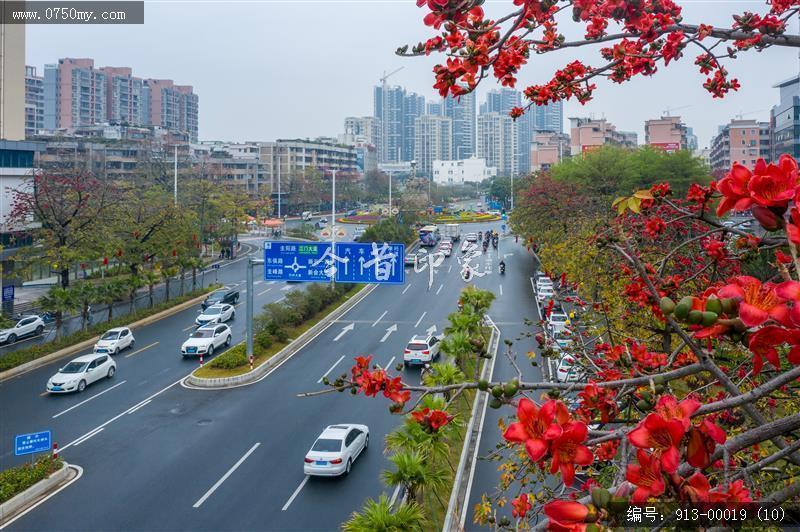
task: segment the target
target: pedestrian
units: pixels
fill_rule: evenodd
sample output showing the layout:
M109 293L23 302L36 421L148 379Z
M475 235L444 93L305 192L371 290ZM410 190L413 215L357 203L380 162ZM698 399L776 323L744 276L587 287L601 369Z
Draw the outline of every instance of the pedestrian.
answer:
M515 235L515 243L518 243L519 237L518 235Z

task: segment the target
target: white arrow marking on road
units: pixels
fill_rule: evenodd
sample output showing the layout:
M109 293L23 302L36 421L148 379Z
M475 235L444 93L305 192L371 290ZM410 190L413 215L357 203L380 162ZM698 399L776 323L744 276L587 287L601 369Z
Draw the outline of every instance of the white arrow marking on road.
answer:
M385 342L388 337L394 332L395 332L399 329L398 328L396 324L394 324L388 328L387 327L386 332L380 341L381 342Z
M384 311L382 315L377 319L375 321L372 325L372 327L375 327L385 316L388 312L388 310L386 311Z
M421 322L425 316L427 312L425 310L415 324L414 328L418 327Z
M292 289L292 287L288 285L286 285L279 290L283 291L287 291Z
M433 325L427 329L426 332L429 335L431 335L436 332L437 328L437 326L435 325Z
M339 334L335 337L333 341L337 341L349 331L352 331L354 328L354 323L350 323L349 325L345 326Z

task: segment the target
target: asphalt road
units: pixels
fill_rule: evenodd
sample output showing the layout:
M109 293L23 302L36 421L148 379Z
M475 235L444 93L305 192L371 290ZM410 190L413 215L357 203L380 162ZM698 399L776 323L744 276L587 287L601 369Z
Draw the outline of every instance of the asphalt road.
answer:
M12 530L334 530L369 497L393 493L380 479L380 472L389 466L382 450L384 436L401 421L388 413L389 401L334 393L314 398L298 398L297 393L319 389L321 377L348 371L354 356L373 354L375 362L389 369L402 359L402 349L411 336L435 326L442 331L464 285L455 252L437 271L429 288L429 271L416 273L408 267L405 286L380 286L278 368L253 385L222 391L189 390L179 383L197 364L181 360L177 349L188 333L197 310L191 309L136 331L136 350L118 355L118 374L111 380L90 387L82 396L39 396L58 363L0 384L0 401L6 406L0 425L0 468L17 463L11 447L14 434L51 428L66 460L85 469L81 478L8 526ZM498 295L490 313L507 338L525 329L520 312L530 294L530 255L510 238L504 238L499 248L508 265L506 276L497 274L498 253L492 250L480 262L491 265L491 273L473 280L476 285L491 289ZM334 479L305 478L302 470L304 454L326 425L349 422L369 425L372 445L355 464L349 477ZM291 285L261 283L255 287L256 306L279 299ZM220 279L231 285L244 280L244 261L220 271ZM490 486L491 476L484 476L482 463L476 473L473 493ZM233 326L235 341L244 338L243 301ZM419 369L404 370L407 382L419 381ZM503 375L503 357L497 359L496 376ZM486 446L494 426L487 416Z

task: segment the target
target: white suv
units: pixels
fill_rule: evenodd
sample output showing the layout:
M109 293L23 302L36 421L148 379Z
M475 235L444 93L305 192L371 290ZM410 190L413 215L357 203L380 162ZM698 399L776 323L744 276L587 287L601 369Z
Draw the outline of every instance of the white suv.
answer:
M439 358L440 346L440 339L435 336L431 335L429 336L414 336L409 342L404 350L403 359L406 367L413 364L417 364L421 365L430 362L435 358Z
M230 328L224 324L215 324L203 326L194 331L188 340L184 342L181 348L181 353L183 357L205 355L209 357L212 356L215 350L223 346L230 346L232 335Z
M19 338L32 335L41 335L45 328L45 324L41 317L37 316L23 316L12 328L0 330L0 343L12 344Z

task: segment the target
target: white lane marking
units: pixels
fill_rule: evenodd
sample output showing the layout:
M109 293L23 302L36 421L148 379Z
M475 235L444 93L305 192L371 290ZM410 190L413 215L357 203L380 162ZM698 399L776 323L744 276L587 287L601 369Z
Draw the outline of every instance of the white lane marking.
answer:
M159 344L159 340L148 345L130 353L126 355L125 354L125 358L129 358L145 350L155 346Z
M448 272L449 274L452 270L452 266L453 268L452 263L448 268Z
M263 280L257 280L259 281L254 281L254 285L258 285L264 282Z
M386 332L380 341L381 343L385 342L390 335L398 330L397 324L393 324L393 325L387 328Z
M73 406L57 414L52 416L52 419L55 419L68 412L96 398L102 395L127 382L128 381L124 380L115 385L93 396L88 398Z
M405 294L408 290L410 288L411 284L409 282L409 285L408 283L402 292L402 294Z
M270 291L271 291L272 288L271 287L264 290L257 294L259 296L260 296Z
M277 281L270 281L266 284L271 285L273 285L277 283Z
M137 405L130 409L125 413L130 414L131 414L135 412L141 408L145 406L151 402L151 400L147 400Z
M104 428L100 428L85 436L78 441L73 444L77 446L86 441L92 437L98 434L104 430Z
M241 294L247 293L247 289L244 289L240 291L240 295Z
M443 288L443 284L440 284L440 287L437 289L436 294L436 295L440 295L439 294Z
M2 530L10 525L60 492L82 477L83 472L83 468L74 464L70 464L69 467L74 468L77 472L76 476L54 491L42 498L7 522L0 526L0 530Z
M305 476L304 480L303 480L295 491L283 507L281 511L285 511L291 504L305 485L309 479L309 476Z
M415 324L414 328L418 327L421 322L425 316L427 312L425 310Z
M353 330L355 326L354 322L349 324L345 326L338 335L334 338L333 342L337 341L348 332Z
M501 283L499 286L499 295L502 296L503 294L503 286Z
M99 426L73 441L60 448L60 452L62 452L90 433L100 428L102 428L115 421L127 413L127 410L126 410L108 420ZM187 377L185 376L176 381L157 392L156 392L141 402L133 406L137 406L144 402L152 399L168 390L170 388L178 384Z
M372 325L372 327L375 327L385 316L388 312L388 310L386 311L384 311L379 318L375 320L375 321Z
M392 364L394 361L396 357L393 356L388 363L387 362L386 368L391 368Z
M199 508L222 484L232 473L236 471L247 458L260 446L260 442L256 442L249 450L217 481L193 506L195 508Z
M276 301L276 302L280 302L284 300L285 300L285 296L283 297L282 297L277 300Z
M401 488L401 484L398 484L394 491L392 496L390 500L390 508L391 506L392 508L396 501L399 494L399 492Z
M344 355L342 355L329 369L317 382L318 384L322 382L333 370L344 358Z
M289 285L286 285L279 290L284 291L288 291L292 289L293 288Z
M183 329L184 332L194 328L195 328L199 327L195 324L193 324Z

